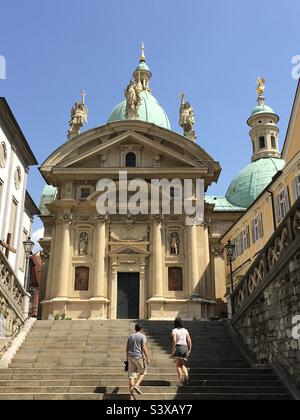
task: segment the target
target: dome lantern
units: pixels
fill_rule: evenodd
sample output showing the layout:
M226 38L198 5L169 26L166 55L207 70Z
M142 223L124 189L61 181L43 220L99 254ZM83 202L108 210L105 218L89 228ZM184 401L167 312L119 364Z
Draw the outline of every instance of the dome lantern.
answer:
M130 119L134 119L147 122L171 130L169 119L164 109L160 105L156 99L151 93L150 87L149 85L152 74L146 62L144 50L144 46L142 43L142 51L139 64L133 74L134 79L133 80L140 97L138 108L134 117L128 114L126 100L119 103L113 110L108 120L108 124L115 121L121 121Z
M262 78L258 78L257 81L257 89L256 89L258 96L257 100L258 104L252 112L250 117L247 122L251 129L249 133L251 138L253 149L252 162L263 158L280 158L279 145L279 128L276 126L279 120L279 116L273 111L273 109L265 104L264 89L265 91L265 80Z
M134 79L140 92L145 91L151 93L150 86L150 80L152 76L152 74L147 64L146 63L145 52L144 43L142 43L142 48L141 46L142 51L139 64L133 74Z

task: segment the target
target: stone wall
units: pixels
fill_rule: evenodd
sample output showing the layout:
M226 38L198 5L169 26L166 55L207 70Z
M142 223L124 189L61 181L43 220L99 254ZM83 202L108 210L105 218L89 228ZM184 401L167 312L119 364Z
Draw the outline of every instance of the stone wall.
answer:
M258 363L272 363L276 362L285 367L289 373L296 381L300 386L300 339L296 340L292 335L294 326L292 322L294 316L300 315L300 251L298 251L294 258L277 274L275 278L266 288L262 293L234 324L234 328L250 349L256 356Z
M300 325L296 324L295 316L300 320L300 198L296 203L260 253L234 292L231 297L234 315L231 322L234 329L255 356L258 363L276 363L282 365L300 387Z

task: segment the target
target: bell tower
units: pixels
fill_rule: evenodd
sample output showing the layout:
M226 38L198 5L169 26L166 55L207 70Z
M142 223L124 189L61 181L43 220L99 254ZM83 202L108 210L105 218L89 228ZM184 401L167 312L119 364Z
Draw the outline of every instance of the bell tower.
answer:
M263 158L280 158L281 156L279 150L279 128L276 126L279 120L279 116L273 111L273 109L265 104L264 89L265 91L265 80L262 78L257 78L257 87L256 91L258 95L257 100L258 104L252 112L247 122L251 129L249 133L251 138L253 149L252 162Z

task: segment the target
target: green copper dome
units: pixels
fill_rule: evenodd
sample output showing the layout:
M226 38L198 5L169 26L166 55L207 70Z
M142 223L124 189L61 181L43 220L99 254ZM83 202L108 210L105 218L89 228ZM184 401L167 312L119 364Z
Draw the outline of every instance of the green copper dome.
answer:
M148 122L167 129L171 129L170 123L166 113L163 108L159 105L158 101L147 91L142 91L141 96L142 100L138 111L139 115L139 120ZM109 118L108 122L121 121L126 120L125 114L126 108L126 99L116 106Z
M137 71L141 70L145 70L150 71L150 70L147 64L143 61L141 61L137 67L136 70Z
M46 206L46 204L48 204L52 203L55 199L57 192L57 188L50 185L45 185L42 194L39 208L40 210L41 215L50 215L50 213Z
M250 116L256 115L254 114L265 113L270 113L274 114L274 110L270 107L264 104L263 104L256 106L253 110Z
M247 209L256 199L272 180L274 176L278 171L283 169L285 162L284 160L277 158L263 158L249 164L249 165L238 174L232 182L226 194L226 198L231 204Z

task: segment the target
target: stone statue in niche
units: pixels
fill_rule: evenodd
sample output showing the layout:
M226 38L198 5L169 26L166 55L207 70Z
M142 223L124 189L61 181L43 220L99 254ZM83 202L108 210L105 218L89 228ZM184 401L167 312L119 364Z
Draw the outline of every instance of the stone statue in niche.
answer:
M85 232L84 232L80 234L79 247L79 255L83 255L83 256L88 254L88 234Z
M171 234L170 243L170 251L171 255L179 255L179 237L178 233L174 232Z

